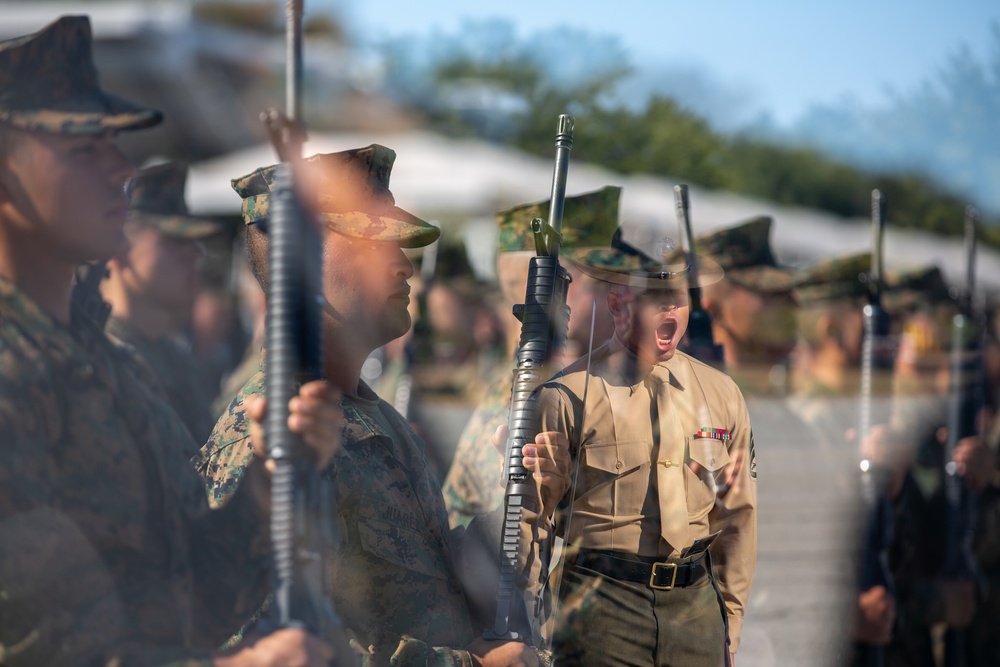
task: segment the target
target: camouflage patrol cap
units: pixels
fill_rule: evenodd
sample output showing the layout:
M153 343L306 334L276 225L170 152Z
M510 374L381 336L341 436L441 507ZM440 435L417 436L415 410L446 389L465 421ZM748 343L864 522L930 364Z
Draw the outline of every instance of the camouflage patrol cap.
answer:
M569 249L564 256L583 272L598 280L609 283L628 286L642 290L665 289L686 289L693 286L702 287L719 281L725 273L718 263L709 258L698 255L693 255L694 272L686 254L667 247L658 261L623 240L621 226L615 231L609 246Z
M207 237L221 231L221 226L216 223L191 216L184 197L188 166L177 162L169 162L139 170L130 180L128 186L130 201L128 222L154 228L166 235L179 238L196 239Z
M795 272L777 264L768 240L773 221L770 216L758 216L734 226L699 237L695 242L696 249L717 261L725 270L727 279L746 288L760 292L783 292L791 290L797 283L798 278Z
M618 225L618 213L621 188L616 186L606 186L596 191L566 197L563 210L564 223L562 230L564 248L596 246L606 242ZM550 199L541 202L519 205L496 213L496 219L499 227L498 252L535 251L535 245L530 223L535 218L549 219Z
M89 18L85 16L63 16L33 35L0 41L0 122L20 129L58 134L86 135L150 127L162 121L162 114L103 91L100 87L91 51L92 38Z
M866 278L871 268L871 252L864 252L846 256L823 260L803 269L800 283L795 290L796 299L803 306L839 300L861 300L869 294Z
M910 310L921 305L930 306L935 306L951 302L953 298L950 288L938 266L931 266L900 273L889 277L887 288L883 296L884 307L891 311Z
M367 147L326 154L318 154L303 160L304 169L316 193L311 199L317 213L330 229L350 237L380 241L396 241L402 247L413 248L427 246L441 235L438 228L395 206L394 198L388 188L391 170L396 154L389 148L374 143ZM253 224L268 219L271 188L275 181L275 164L232 180L232 187L243 199L243 216L246 224Z

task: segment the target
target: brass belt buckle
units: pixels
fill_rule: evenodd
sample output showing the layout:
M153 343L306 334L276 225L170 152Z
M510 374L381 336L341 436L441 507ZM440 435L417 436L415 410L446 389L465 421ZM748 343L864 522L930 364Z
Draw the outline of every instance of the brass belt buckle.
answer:
M678 568L676 563L658 562L653 564L649 583L649 587L656 590L670 591L674 587L676 580ZM658 567L669 567L673 569L670 579L670 583L667 585L658 585L654 584L656 577Z

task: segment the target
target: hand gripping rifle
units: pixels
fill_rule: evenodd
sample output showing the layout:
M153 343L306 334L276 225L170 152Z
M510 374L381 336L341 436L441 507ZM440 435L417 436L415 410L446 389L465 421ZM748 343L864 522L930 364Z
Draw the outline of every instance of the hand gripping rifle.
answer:
M720 370L724 368L723 346L715 343L713 336L711 315L701 305L701 289L698 285L698 268L694 245L694 238L689 214L690 208L687 184L679 184L674 187L676 213L681 233L685 241L688 268L689 318L687 331L688 343L688 350L693 357Z
M269 250L269 283L266 328L268 347L266 390L268 405L265 426L269 455L275 464L272 480L271 534L273 545L273 593L276 623L280 627L301 627L333 644L339 665L351 664L352 653L332 603L328 558L335 544L335 498L331 484L316 470L314 459L299 437L288 429L288 403L303 383L322 377L321 299L322 245L316 226L310 222L295 186L305 134L299 121L302 61L302 0L286 0L287 87L287 116L271 108L261 115L281 162L277 167L270 197Z
M532 605L532 618L529 618L526 596L517 579L520 567L519 540L524 509L539 514L542 506L529 472L523 465L522 447L533 441L538 422L537 404L529 398L536 387L547 378L544 373L553 351L566 336L568 324L567 289L572 278L558 262L569 156L573 141L573 117L560 114L558 121L555 162L548 222L534 218L531 223L537 254L530 261L526 289L525 303L514 307L513 313L522 323L513 381L508 437L504 459L505 494L497 604L494 626L484 632L484 638L522 641L535 647L540 641L540 631L536 624L541 598ZM548 565L547 550L540 555L543 577Z
M972 206L966 208L965 230L966 278L963 293L959 295L958 313L953 317L947 416L947 437L944 460L945 464L944 486L945 498L945 551L944 576L954 579L974 579L976 571L972 551L972 543L975 520L974 498L959 476L953 457L958 443L963 438L977 434L976 417L983 404L983 379L980 336L984 330L976 320L973 304L978 213ZM950 626L945 633L944 656L944 667L963 667L968 664L965 646L965 632Z
M871 270L865 277L868 288L868 304L863 308L864 336L862 347L860 414L858 436L860 445L871 428L872 385L874 370L887 368L891 363L890 347L887 343L890 322L887 312L882 308L881 301L883 266L883 244L886 203L884 195L877 189L872 191L872 247ZM892 508L887 492L887 472L863 455L860 464L864 530L861 546L859 584L861 592L880 585L891 591L892 583L888 560L888 552L893 533ZM872 644L861 644L859 648L860 664L866 667L881 667L884 663L884 647Z

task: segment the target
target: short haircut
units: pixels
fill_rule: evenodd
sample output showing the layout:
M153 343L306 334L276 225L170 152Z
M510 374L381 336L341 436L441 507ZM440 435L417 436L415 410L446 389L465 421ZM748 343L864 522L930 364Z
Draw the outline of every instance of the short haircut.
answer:
M248 263L251 272L263 291L267 294L269 282L268 274L269 260L269 239L266 231L261 228L259 224L254 223L246 226L246 247Z

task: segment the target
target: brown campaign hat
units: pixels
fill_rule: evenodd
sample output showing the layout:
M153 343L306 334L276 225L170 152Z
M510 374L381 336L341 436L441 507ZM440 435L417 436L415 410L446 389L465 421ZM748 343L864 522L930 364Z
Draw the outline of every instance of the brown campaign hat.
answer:
M152 126L162 121L162 114L101 90L91 52L92 40L89 17L83 16L63 16L36 33L22 37L0 41L0 122L20 129L59 134L101 134L111 131L139 129Z
M316 189L311 199L317 212L330 229L348 236L369 240L398 242L401 247L414 248L429 245L441 235L438 228L397 207L388 186L392 167L396 154L389 148L373 143L367 147L326 154L318 154L303 160L303 167L308 173L310 186ZM232 187L243 199L243 217L247 225L269 218L270 192L275 180L275 164L232 180Z
M188 166L177 162L168 162L139 170L129 181L128 190L130 198L129 223L152 227L169 236L191 239L200 239L220 232L222 227L217 223L190 215L184 197Z
M561 247L566 248L599 246L607 241L618 226L618 216L621 187L606 186L598 190L566 197L564 203ZM499 229L498 252L535 251L535 245L530 223L535 218L547 219L549 215L550 199L544 201L519 205L497 212L496 218Z
M608 283L624 285L643 290L660 289L686 289L691 286L702 287L718 282L724 276L724 271L718 263L709 258L698 255L693 256L693 266L688 261L688 254L668 248L658 261L623 240L620 226L614 234L609 246L569 249L564 256L582 271L594 278Z
M695 243L695 249L715 259L725 271L727 279L749 289L760 292L785 292L794 288L799 278L794 270L777 265L768 238L774 220L769 216L758 216L739 224L699 237Z

